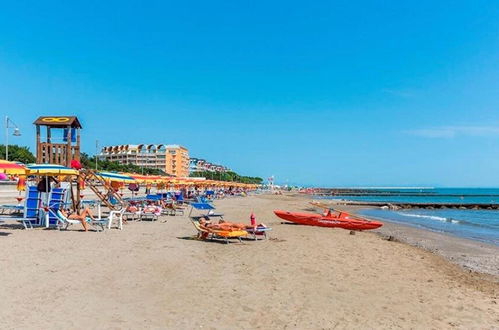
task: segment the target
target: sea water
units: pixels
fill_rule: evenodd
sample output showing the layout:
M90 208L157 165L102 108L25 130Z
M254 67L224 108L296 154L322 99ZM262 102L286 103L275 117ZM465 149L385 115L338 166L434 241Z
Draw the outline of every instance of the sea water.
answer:
M499 211L495 210L438 209L405 209L397 210L367 209L359 212L359 214L371 218L405 224L479 241L499 245ZM328 197L327 199L340 199L360 201L387 202L429 203L492 204L499 204L499 189L485 188L444 188L434 189L404 190L400 188L396 190L406 194L419 193L423 192L429 194L430 196L345 196ZM383 189L382 194L388 192Z

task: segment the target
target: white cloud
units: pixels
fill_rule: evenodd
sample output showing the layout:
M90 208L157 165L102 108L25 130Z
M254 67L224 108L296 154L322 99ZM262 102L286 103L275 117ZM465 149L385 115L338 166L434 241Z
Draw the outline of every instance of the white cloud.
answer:
M486 137L499 136L499 126L495 127L496 126L444 126L442 127L426 128L407 131L408 134L429 138L453 138L459 136Z

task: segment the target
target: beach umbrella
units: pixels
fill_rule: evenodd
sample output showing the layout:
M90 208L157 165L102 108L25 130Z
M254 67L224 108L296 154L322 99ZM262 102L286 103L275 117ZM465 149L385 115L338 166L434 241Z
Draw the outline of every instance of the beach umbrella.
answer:
M77 170L60 165L54 164L27 164L27 170L26 175L40 175L49 176L70 175L78 175L79 173Z
M56 164L28 164L27 167L26 175L44 176L45 185L45 189L39 191L46 193L45 202L47 205L49 201L50 184L52 177L59 176L79 176L79 171L71 168Z
M133 177L126 175L118 173L108 172L97 172L96 175L107 181L115 182L130 183L135 183L136 181Z
M151 184L160 182L162 180L161 176L148 175L144 175L124 173L124 174L129 176L135 179L137 182L142 183Z
M0 160L0 173L2 173L12 175L22 175L26 174L26 167L21 164L14 162L4 160Z

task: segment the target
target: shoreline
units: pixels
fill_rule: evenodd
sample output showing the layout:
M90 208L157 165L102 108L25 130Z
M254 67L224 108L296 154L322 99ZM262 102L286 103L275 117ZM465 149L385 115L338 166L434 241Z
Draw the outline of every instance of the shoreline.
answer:
M385 239L389 238L421 249L442 257L451 263L462 267L463 271L471 271L489 276L490 275L495 282L499 282L499 246L471 239L456 236L449 233L438 232L427 229L391 221L384 219L375 219L384 223L381 228L369 231ZM342 210L352 213L360 217L369 218L363 215L358 214L359 211L369 209L376 209L376 207L371 207L352 205L343 205L330 200L326 203L334 207L339 204Z
M388 221L384 221L384 226L372 232L386 239L391 237L395 240L421 249L442 257L448 261L461 267L466 270L488 275L494 276L495 281L499 282L499 247L494 245L455 236L451 234L437 232L427 229L417 228L413 226L396 223Z

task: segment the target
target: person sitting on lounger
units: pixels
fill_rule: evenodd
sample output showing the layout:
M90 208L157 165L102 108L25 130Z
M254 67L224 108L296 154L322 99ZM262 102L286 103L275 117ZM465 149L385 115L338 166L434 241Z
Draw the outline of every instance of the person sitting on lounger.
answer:
M69 209L67 210L61 209L61 211L62 215L69 219L79 220L81 222L85 232L87 232L89 228L88 224L87 219L88 218L95 220L95 219L91 213L90 209L88 207L83 210L80 210L80 212L73 212Z
M151 202L149 202L148 205L145 206L143 210L143 213L148 213L158 215L158 216L161 215L162 209L162 207Z

